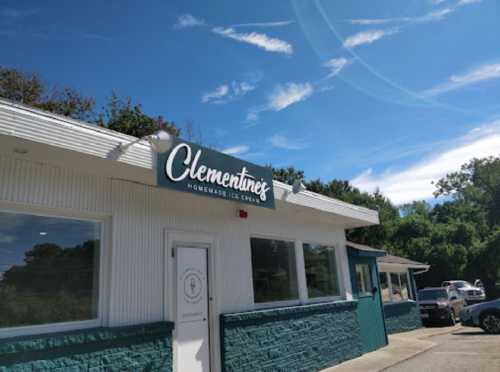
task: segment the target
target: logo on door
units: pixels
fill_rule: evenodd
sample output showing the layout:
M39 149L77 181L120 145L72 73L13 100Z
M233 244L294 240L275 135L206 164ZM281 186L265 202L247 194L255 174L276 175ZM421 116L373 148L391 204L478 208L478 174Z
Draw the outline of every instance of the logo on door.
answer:
M198 270L194 268L186 268L182 275L182 279L184 291L184 300L188 303L195 304L200 302L202 298L202 273Z

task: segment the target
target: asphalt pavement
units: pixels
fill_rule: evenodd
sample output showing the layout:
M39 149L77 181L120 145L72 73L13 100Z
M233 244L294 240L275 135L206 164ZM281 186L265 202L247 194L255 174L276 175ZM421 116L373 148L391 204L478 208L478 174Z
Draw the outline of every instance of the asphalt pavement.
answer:
M500 372L500 335L489 335L484 333L481 329L462 327L451 333L429 337L428 340L434 342L435 346L411 358L383 370L389 372L445 372L449 371L456 372Z

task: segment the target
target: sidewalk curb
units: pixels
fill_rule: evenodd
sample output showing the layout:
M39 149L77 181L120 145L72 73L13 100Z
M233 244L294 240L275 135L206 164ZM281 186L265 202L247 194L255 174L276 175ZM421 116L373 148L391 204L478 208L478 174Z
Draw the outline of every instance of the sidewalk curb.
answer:
M379 370L378 371L378 372L382 372L387 370L397 365L407 361L420 355L432 349L438 345L437 343L431 341L427 341L432 343L425 349L419 351L416 353L400 360ZM449 329L436 333L422 336L416 339L420 340L426 340L432 337L446 335L446 334L450 334L463 328L461 325L457 328L458 327L453 327L453 329Z
M378 370L377 372L382 372L387 370L391 368L418 356L432 349L437 346L437 343L432 342L431 346L430 344L426 349L423 349L414 354L407 357L399 360Z
M361 372L365 371L376 372L382 372L420 355L438 346L438 342L434 342L429 338L453 333L464 329L458 325L453 327L448 327L444 329L438 328L434 329L430 328L421 328L413 331L390 335L388 345L379 349L323 370L320 372Z

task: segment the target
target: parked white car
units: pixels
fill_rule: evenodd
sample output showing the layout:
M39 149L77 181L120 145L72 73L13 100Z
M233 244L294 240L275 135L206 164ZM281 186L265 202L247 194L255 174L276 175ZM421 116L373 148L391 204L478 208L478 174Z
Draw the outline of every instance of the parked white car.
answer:
M445 281L442 283L442 287L454 287L458 292L465 300L467 304L471 304L481 302L486 300L486 296L485 292L483 288L477 287L466 281L462 280L451 280L449 281Z

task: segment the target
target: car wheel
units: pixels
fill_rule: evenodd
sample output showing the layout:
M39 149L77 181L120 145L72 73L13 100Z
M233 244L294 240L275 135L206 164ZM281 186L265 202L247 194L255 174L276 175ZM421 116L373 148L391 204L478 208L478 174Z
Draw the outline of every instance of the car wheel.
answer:
M456 317L455 313L453 309L452 308L449 312L449 316L448 323L449 326L454 326L456 323Z
M494 312L488 312L481 316L480 323L481 328L487 333L492 334L500 334L500 313Z

